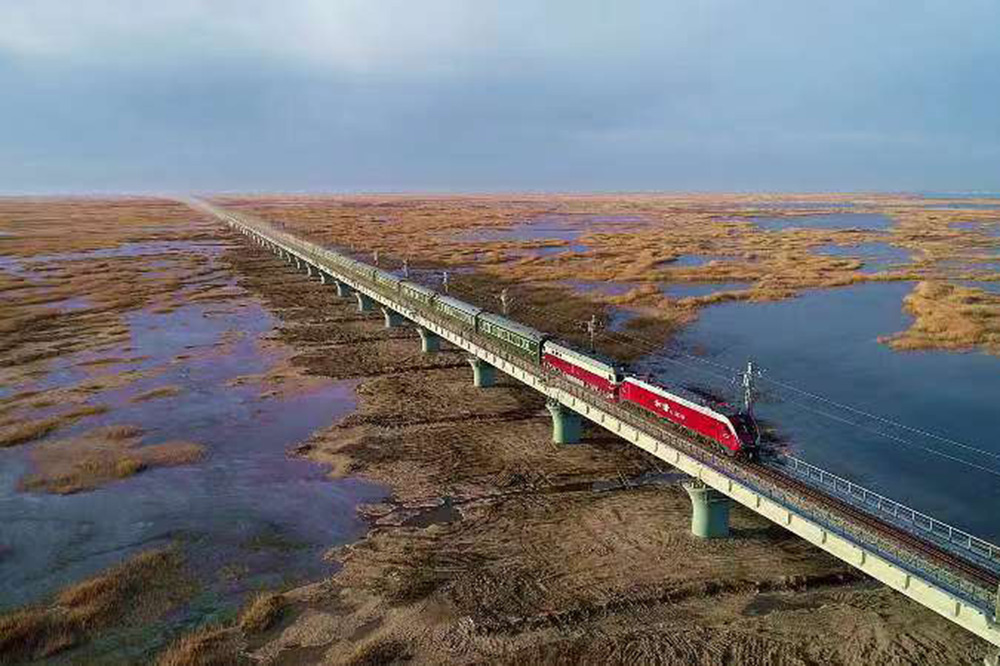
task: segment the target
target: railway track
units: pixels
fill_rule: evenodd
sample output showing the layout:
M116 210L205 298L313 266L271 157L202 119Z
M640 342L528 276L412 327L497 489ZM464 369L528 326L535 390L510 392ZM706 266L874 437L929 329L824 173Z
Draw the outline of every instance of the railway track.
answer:
M1000 578L997 574L923 539L921 539L897 526L882 520L840 499L824 493L802 481L759 463L747 463L756 474L804 497L808 501L840 514L857 524L866 526L884 537L895 541L900 545L917 552L930 559L966 577L971 582L993 589L1000 585Z
M237 220L217 209L210 212L263 238L290 257L344 279L352 287L468 352L471 358L487 361L501 370L687 474L697 478L799 536L1000 647L1000 597L998 591L1000 572L975 561L977 557L991 565L998 562L999 547L919 513L919 518L932 520L930 527L916 523L913 510L853 484L858 490L910 515L909 524L919 531L912 533L892 515L888 520L871 512L884 510L881 504L865 509L838 495L839 487L828 492L771 465L739 460L723 455L666 423L609 400L511 354L477 333L440 318L437 313L396 295L388 296L377 285L327 257L331 252L259 221Z
M619 418L653 436L667 440L693 457L733 477L742 478L760 488L775 487L781 495L799 497L798 507L811 505L833 516L839 517L840 522L865 527L875 538L892 542L899 549L917 553L920 557L989 592L995 592L1000 584L1000 575L865 511L841 499L823 492L800 479L763 464L744 461L722 455L702 442L692 440L684 433L665 428L663 423L652 421L644 414L610 402L601 407L616 412ZM593 393L550 375L547 382L559 384L561 389L592 400L596 397Z

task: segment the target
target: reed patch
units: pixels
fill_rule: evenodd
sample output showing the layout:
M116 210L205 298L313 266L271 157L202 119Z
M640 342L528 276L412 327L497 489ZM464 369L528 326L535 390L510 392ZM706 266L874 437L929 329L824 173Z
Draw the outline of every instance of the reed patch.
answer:
M114 481L127 478L151 468L191 464L203 458L204 449L201 445L188 442L168 442L141 446L142 431L132 426L110 426L96 429L78 437L44 442L30 452L33 471L21 479L20 487L26 491L70 494L94 489Z
M0 662L8 663L49 658L68 649L80 646L95 638L103 631L112 627L146 622L162 617L193 594L194 589L183 573L183 561L175 549L169 548L144 552L98 575L63 589L48 603L0 615Z

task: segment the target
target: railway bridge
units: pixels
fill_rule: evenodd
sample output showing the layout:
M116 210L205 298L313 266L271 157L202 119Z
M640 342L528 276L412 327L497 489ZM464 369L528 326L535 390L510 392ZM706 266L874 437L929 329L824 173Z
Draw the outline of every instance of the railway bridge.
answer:
M495 382L498 370L544 395L553 421L553 441L570 444L579 440L584 419L602 427L690 476L684 485L693 504L692 531L700 537L725 537L728 533L728 512L735 501L1000 648L1000 547L791 456L782 456L767 464L736 461L685 438L654 419L619 405L507 352L489 338L459 326L433 309L403 298L361 274L344 269L342 254L284 231L263 220L198 200L189 200L190 206L215 216L255 244L277 254L311 276L336 287L338 296L355 299L360 312L381 311L387 328L410 322L417 327L424 353L434 353L444 340L468 353L475 387L488 387ZM988 663L997 664L995 651Z

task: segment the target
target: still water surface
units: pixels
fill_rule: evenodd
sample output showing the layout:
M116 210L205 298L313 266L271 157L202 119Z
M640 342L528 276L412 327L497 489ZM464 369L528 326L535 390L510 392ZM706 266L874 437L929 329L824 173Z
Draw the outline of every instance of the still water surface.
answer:
M843 229L886 230L891 227L893 223L892 219L885 215L872 213L830 213L826 214L780 217L759 217L750 220L765 230L777 230L795 228Z
M933 451L1000 472L1000 439L996 435L1000 414L1000 359L979 353L895 352L876 339L905 329L911 319L901 311L901 301L913 286L908 283L880 283L807 292L797 299L771 303L726 303L707 308L670 348L645 358L639 367L655 372L666 382L707 390L733 400L739 395L733 373L751 358L764 370L758 416L777 427L793 454L995 542L1000 541L1000 477L929 452ZM922 432L900 428L833 404L840 403L904 424ZM987 452L982 454L921 432L936 433ZM773 379L824 397L820 400L785 389Z
M382 488L355 480L330 481L322 467L287 455L287 448L355 409L354 386L346 382L320 382L303 392L267 397L263 386L255 381L233 382L237 378L265 372L280 359L260 344L279 322L253 298L238 296L221 303L187 305L167 314L143 310L126 315L131 339L125 348L109 355L124 357L122 364L101 369L112 374L130 370L144 371L143 377L125 387L99 393L93 403L111 405L111 412L84 420L52 436L62 438L108 424L138 425L146 434L143 445L178 439L203 444L206 458L190 466L154 469L96 490L65 496L20 492L17 481L30 469L30 445L0 451L0 609L41 600L65 584L90 576L146 548L179 544L203 591L196 607L176 621L191 621L233 608L252 589L269 588L331 572L333 566L321 558L327 548L359 537L366 528L355 512L358 504L385 497ZM59 361L37 385L19 388L51 388L73 384L94 370L78 365L91 357L82 353ZM130 401L137 394L162 386L180 386L179 395L143 402Z

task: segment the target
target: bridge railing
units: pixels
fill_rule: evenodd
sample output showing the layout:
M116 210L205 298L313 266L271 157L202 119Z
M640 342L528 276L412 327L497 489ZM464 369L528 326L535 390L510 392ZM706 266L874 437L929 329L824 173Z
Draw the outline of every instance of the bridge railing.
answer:
M811 482L869 511L889 519L895 524L911 526L915 533L932 537L935 542L947 545L950 550L973 555L975 561L995 569L1000 568L1000 547L994 544L866 488L858 484L790 455L782 454L776 458L776 462L800 478Z
M662 423L655 423L621 406L602 400L600 407L628 425L674 447L827 528L879 553L902 566L936 581L954 593L982 608L993 609L997 601L996 590L986 588L875 531L851 521L828 507L818 505L795 491L779 486L705 447L699 447L664 428ZM794 471L796 477L817 480L842 499L853 497L881 510L883 516L899 516L929 535L944 535L994 563L1000 548L833 474L791 456L784 456L786 467ZM322 258L352 279L390 302L398 300L399 294L386 294L382 288L363 275L347 273L334 259L334 253L275 228L268 222L240 214L240 223L283 244L289 249L316 263ZM570 383L552 373L540 372L500 349L490 341L472 331L452 332L527 372L541 378L546 385L554 386L589 403L596 397L582 387ZM415 303L408 306L419 316L451 331L452 324L443 320L434 312Z
M677 449L789 509L811 520L824 528L872 551L903 568L935 582L959 597L985 610L994 611L997 600L997 590L983 585L931 559L924 554L865 525L854 522L837 511L785 486L779 485L707 447L698 446L669 430L661 422L654 422L623 406L610 403L601 407L629 425ZM560 388L584 400L593 398L586 389L569 383L556 376L549 381L556 382Z

